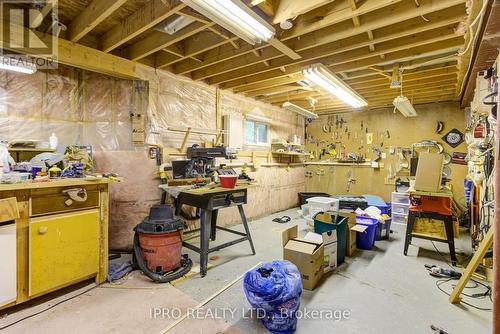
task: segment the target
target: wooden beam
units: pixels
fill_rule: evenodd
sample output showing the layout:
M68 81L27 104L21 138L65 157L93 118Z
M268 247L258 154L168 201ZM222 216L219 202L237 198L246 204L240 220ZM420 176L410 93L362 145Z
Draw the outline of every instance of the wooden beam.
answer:
M287 19L293 18L310 11L314 9L332 2L332 0L309 0L305 1L289 0L280 0L278 5L276 11L273 21L274 24L277 24Z
M206 29L207 25L199 22L195 22L175 33L173 36L165 33L154 31L147 37L133 44L126 48L125 53L127 58L133 60L137 60L152 54L169 46ZM211 23L208 25L213 25L216 23Z
M274 38L269 41L269 44L276 48L276 49L293 60L297 60L302 58L303 57L290 48L285 44L276 38Z
M63 39L59 38L57 42L58 48L56 60L58 63L108 75L128 79L141 79L137 72L136 68L138 64L132 61L113 55ZM12 48L9 40L4 40L5 34L0 34L0 49L10 50L19 53L24 53L30 55L30 49L24 50L17 48ZM43 43L49 44L53 36L32 30ZM25 27L20 26L16 26L11 23L9 26L11 30L14 29L20 34L27 34ZM4 21L0 18L0 24L3 28Z
M398 44L398 40L391 41L377 49L377 53L367 53L364 49L359 49L347 52L340 55L329 56L321 59L322 64L333 67L330 69L336 73L375 66L382 62L377 55L387 52L386 61L394 61L409 57L416 57L427 53L456 48L463 44L463 38L452 34L448 34L435 37L431 39L416 35L399 41L406 40L407 44ZM303 67L309 64L309 61L301 64L288 66L285 73L277 70L272 70L261 74L257 74L251 77L236 80L222 85L222 88L236 88L239 92L241 87L253 83L263 82L291 74L296 74L300 73ZM311 61L310 64L317 62Z
M358 16L353 16L352 20L355 27L359 27L361 24L360 20ZM356 0L348 0L348 2L352 10L355 11L357 10L357 7Z
M335 31L327 36L334 40L321 46L313 46L310 44L298 46L296 50L303 57L303 61L293 61L280 55L276 50L270 49L264 49L261 57L267 60L271 60L269 68L260 68L254 65L262 61L250 55L246 55L224 63L210 66L202 70L193 72L192 77L196 80L210 78L209 83L214 84L223 83L247 76L251 76L284 66L306 62L310 60L317 59L342 52L368 46L375 43L381 43L407 36L447 26L451 27L462 20L464 16L464 11L457 8L455 11L451 11L447 16L429 15L433 23L427 23L419 18L414 21L408 21L400 24L398 30L392 29L377 34L376 38L371 41L365 36L358 34L348 38L337 39ZM303 38L301 43L307 42L307 38Z
M108 17L117 9L124 4L128 0L93 0L70 24L68 28L69 32L69 41L76 42L88 33Z
M180 61L200 55L207 51L229 43L237 41L238 37L234 36L226 39L220 35L215 33L212 31L203 31L188 38L183 41L184 47L184 51L182 56L174 58L173 57L169 57L163 53L156 53L156 68L162 68L168 66ZM203 61L202 59L197 61Z
M187 5L177 0L151 0L109 31L103 35L100 41L102 51L109 52L142 33L158 24L179 11Z
M185 74L192 71L204 68L208 66L223 62L227 62L229 60L249 53L256 49L253 46L247 45L238 50L228 47L220 48L207 53L205 60L202 64L195 64L187 61L177 64L174 68L174 72L177 74ZM402 0L368 0L363 6L363 13L367 13L395 3ZM280 37L280 40L283 42L313 31L316 29L309 30L304 27L299 29L294 27L295 33L286 37ZM340 36L336 33L333 34L336 39L346 38L361 33L356 31L352 31L352 25L347 26L342 26L341 29L346 36ZM348 18L345 17L346 13L340 12L335 15L335 21L340 22L350 18L352 13L348 14ZM319 37L311 35L305 41L313 47L321 44L315 42ZM385 20L380 20L381 27L391 23L389 22L381 22ZM321 36L326 37L332 34L331 30ZM286 44L297 52L299 51L297 47ZM336 7L340 1L336 1L331 4ZM256 48L259 49L266 48L266 44ZM334 41L329 37L329 40L323 44ZM442 0L445 1L458 1L456 0ZM348 8L349 12L353 11L349 8ZM361 11L357 13L361 16ZM297 42L302 43L302 39Z
M457 75L455 74L444 75L438 78L417 77L413 79L409 78L405 81L404 90L421 89L430 87L435 88L452 84L456 84ZM317 98L324 97L332 97L329 93L319 90L318 91L308 92L304 92L292 95L282 94L270 96L264 99L267 103L278 103L290 100L294 100L307 99L307 97L313 97ZM390 89L387 81L383 86L378 85L372 86L359 87L352 85L351 86L354 90L362 95L367 94L369 95L374 92L377 93L391 91L395 94L399 94L399 89ZM275 87L277 90L279 87Z
M350 22L353 18L373 12L377 17L381 17L385 19L392 19L388 16L384 16L386 12L399 13L396 15L403 15L400 10L409 11L414 10L415 6L413 2L409 7L409 1L395 0L367 0L354 11L346 1L337 1L333 2L329 9L323 7L305 14L294 21L294 27L283 33L282 40L285 40L326 28L339 23L344 22L346 27L353 28ZM401 6L396 6L399 2ZM422 6L427 6L424 2ZM382 9L386 9L385 13ZM429 2L428 0L424 1Z
M251 97L255 97L260 95L273 94L282 93L289 92L287 93L294 92L298 92L309 91L313 90L296 84L295 85L291 84L287 84L289 85L284 85L271 88L267 88L263 90L259 90L251 92L250 92L245 96Z

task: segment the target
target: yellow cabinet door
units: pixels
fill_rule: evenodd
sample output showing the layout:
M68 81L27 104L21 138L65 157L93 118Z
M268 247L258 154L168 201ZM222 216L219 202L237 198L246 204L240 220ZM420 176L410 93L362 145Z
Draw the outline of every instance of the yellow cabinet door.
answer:
M99 211L94 209L85 211L54 215L30 219L29 230L29 248L29 262L30 266L29 271L30 278L29 283L29 296L36 296L90 277L98 272L99 246Z

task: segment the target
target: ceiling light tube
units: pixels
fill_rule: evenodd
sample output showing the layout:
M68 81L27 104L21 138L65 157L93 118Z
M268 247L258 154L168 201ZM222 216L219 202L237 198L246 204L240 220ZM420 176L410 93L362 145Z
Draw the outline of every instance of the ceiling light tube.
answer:
M341 100L355 108L366 107L368 104L366 100L329 70L324 64L314 64L304 69L303 74L306 78Z
M401 95L401 96L396 97L393 101L395 108L399 110L404 117L416 117L417 115L416 111L413 106L411 102L409 101L407 97Z
M239 0L181 0L186 4L201 14L205 16L217 24L230 31L239 37L243 39L252 45L268 41L274 37L275 29L263 19L255 13L242 2Z
M308 110L289 102L284 102L282 105L282 107L290 111L292 111L308 118L317 119L319 116L316 114Z
M36 73L37 69L36 65L29 61L29 59L25 58L10 57L4 56L0 56L0 69L8 70L27 74L31 74Z

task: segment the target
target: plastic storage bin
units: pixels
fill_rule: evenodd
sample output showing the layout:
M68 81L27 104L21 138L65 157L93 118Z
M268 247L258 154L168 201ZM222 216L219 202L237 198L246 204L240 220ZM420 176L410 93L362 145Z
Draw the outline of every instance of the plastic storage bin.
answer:
M306 204L307 203L307 199L314 197L331 197L331 195L327 193L313 192L300 192L298 193L299 201L299 205L301 206Z
M375 241L377 227L379 223L377 219L363 216L356 216L356 224L361 225L367 226L367 229L363 232L358 233L357 240L357 246L359 249L370 250L373 248Z
M408 216L403 214L392 213L392 214L391 218L393 223L406 224L408 219Z
M315 219L316 215L315 214L314 221L314 232L320 234L333 230L337 230L337 263L339 264L344 262L345 258L346 245L347 239L348 221L348 217L343 217L336 215L332 215L334 221L330 223L326 223Z
M307 204L312 208L317 208L322 210L320 211L338 211L339 209L339 200L334 198L326 197L315 197L307 199Z
M410 204L410 200L409 195L408 193L404 193L392 192L392 201L393 205L396 204Z
M391 220L392 219L386 219L385 222L385 224L383 224L379 222L376 231L375 241L384 240L388 240L390 236Z
M401 204L393 203L392 206L392 212L393 214L408 215L410 206L409 204Z

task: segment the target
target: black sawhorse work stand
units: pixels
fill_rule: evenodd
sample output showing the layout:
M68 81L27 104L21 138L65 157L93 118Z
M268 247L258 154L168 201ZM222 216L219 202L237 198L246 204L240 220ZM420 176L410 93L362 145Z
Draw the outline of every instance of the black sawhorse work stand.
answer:
M417 238L429 240L437 242L443 242L448 244L449 248L452 265L456 267L457 261L454 241L453 222L452 215L445 215L437 213L431 212L425 212L410 210L409 212L406 233L404 249L404 255L407 255L408 248L411 243L412 238ZM446 234L446 240L440 238L436 238L431 236L415 235L412 233L416 218L428 218L443 221L445 226Z
M177 198L176 215L179 215L182 205L186 204L200 209L200 228L195 230L189 231L189 233L200 231L200 247L195 246L187 242L183 242L183 246L192 250L200 254L200 273L203 278L207 274L208 254L247 240L249 241L253 256L256 254L248 225L248 221L244 212L243 205L247 203L247 186L238 186L233 189L220 188L210 189L197 189L182 191ZM237 205L245 231L245 233L222 227L217 225L218 210L231 207ZM210 241L215 241L217 229L237 235L241 237L232 241L210 248L209 245Z

